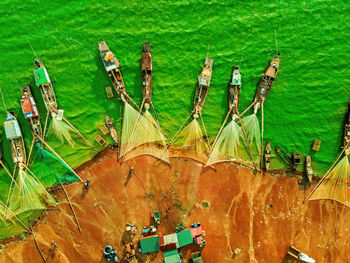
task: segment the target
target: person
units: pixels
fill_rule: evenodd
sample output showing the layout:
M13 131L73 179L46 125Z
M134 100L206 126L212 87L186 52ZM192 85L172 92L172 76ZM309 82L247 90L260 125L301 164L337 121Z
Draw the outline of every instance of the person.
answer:
M131 166L129 172L129 177L131 177L131 176L134 172L134 168L135 167Z
M90 179L86 180L84 184L85 188L85 189L89 189L90 185Z

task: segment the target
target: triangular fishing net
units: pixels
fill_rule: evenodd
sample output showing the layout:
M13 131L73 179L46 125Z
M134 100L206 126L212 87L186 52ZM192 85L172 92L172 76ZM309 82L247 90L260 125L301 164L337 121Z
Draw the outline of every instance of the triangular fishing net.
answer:
M345 205L350 207L350 184L349 186L350 180L350 169L349 160L346 154L338 163L326 176L323 180L317 187L315 191L309 196L308 201L312 200L329 199L337 201Z
M261 135L260 131L259 122L256 115L252 114L243 118L242 121L243 124L247 135L247 139L249 143L250 149L255 163L259 163L260 162L261 154ZM247 145L246 146L246 154L247 155L242 158L246 160L251 160L250 156L249 158L249 153Z
M55 117L53 117L51 123L49 130L50 134L51 132L64 144L66 140L70 146L74 146L74 141L71 136L71 132L73 132L73 129L66 123L62 120L59 120Z
M244 140L241 128L233 119L222 131L219 136L215 144L212 149L206 165L206 166L220 162L228 162L232 161L237 162L241 162L242 156L244 156L245 148L244 144Z
M190 158L201 162L206 163L208 156L209 151L209 147L206 139L203 133L199 123L197 119L193 119L180 133L175 140L173 144L176 147L171 147L170 152L170 157L179 157Z
M125 103L124 117L122 133L121 144L121 148L120 157L123 157L125 154L125 160L144 154L152 155L165 161L169 163L169 157L166 149L165 140L164 136L150 112L147 109L144 114L137 111L127 103ZM159 141L159 145L157 145Z
M47 150L43 149L40 143L37 143L37 152L33 163L31 167L31 171L35 174L43 185L47 188L62 183L67 183L75 181L80 181L80 179L74 174L70 168L66 166L63 162Z
M32 176L25 171L27 170L20 168L16 180L18 186L14 185L9 200L9 208L13 213L7 213L7 217L11 217L22 213L26 211L35 210L40 210L45 209L49 206L57 205L55 201L42 185Z

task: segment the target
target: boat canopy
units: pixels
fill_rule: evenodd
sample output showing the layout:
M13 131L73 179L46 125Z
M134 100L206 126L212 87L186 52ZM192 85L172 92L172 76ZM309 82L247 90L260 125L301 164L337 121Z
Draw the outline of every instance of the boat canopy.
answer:
M26 118L36 117L38 116L38 112L34 101L32 97L26 97L21 99L22 110Z
M50 80L49 76L46 70L46 68L39 68L34 70L34 76L36 84L38 87L43 84L50 83L51 83Z
M202 86L208 86L208 78L205 76L200 76L199 79L199 85Z
M233 73L232 80L231 84L234 85L239 85L243 84L241 82L241 76L238 70L235 70Z
M101 57L103 61L106 71L108 72L112 70L117 68L119 65L119 63L115 58L112 52L108 51L109 52L103 52L101 53Z
M16 139L22 137L21 131L18 123L17 120L8 120L4 122L4 125L6 137L8 139Z

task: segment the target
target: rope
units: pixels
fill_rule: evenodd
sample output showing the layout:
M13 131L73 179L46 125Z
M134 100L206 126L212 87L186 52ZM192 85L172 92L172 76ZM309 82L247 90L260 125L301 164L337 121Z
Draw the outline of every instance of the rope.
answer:
M38 243L34 232L31 224L29 224L31 229L31 233L33 234L34 241L39 252L42 259L45 263L47 263L47 262L42 252Z
M1 93L2 100L4 107L5 111L7 111L7 109L4 98L1 87L0 89L0 93Z

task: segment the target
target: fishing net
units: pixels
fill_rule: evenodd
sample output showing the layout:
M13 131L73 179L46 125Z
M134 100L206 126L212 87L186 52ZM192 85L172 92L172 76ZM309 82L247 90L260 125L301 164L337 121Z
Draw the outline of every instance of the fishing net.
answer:
M261 149L261 136L260 131L259 122L256 115L252 114L243 118L242 121L247 135L247 139L249 144L252 156L255 163L259 163L260 161ZM249 152L247 145L246 146L245 156L243 156L243 159L248 160L252 160L249 156Z
M326 176L323 180L317 187L316 189L307 200L311 201L310 200L331 199L339 202L345 205L350 207L350 184L349 186L350 178L349 160L347 154L338 163Z
M123 124L122 132L121 145L120 157L123 157L125 154L125 160L141 155L146 154L152 155L165 161L169 163L169 156L166 148L164 135L162 134L158 125L151 114L147 109L144 114L140 113L127 103L125 103L124 117Z
M236 122L232 120L222 131L219 136L215 144L213 147L207 162L206 166L220 162L233 161L237 162L241 162L241 157L244 156L245 149L244 148L244 139L242 133L241 128Z
M52 120L50 127L50 133L53 133L64 145L65 141L67 141L69 145L73 147L74 146L74 142L71 136L71 133L73 130L69 125L62 120L59 120L55 117L53 117Z
M51 206L56 205L55 201L42 185L25 170L22 168L20 168L16 180L17 184L12 189L9 199L9 209L14 213L7 213L8 218L22 213L28 211L35 210L39 210L46 209L47 206Z
M62 183L67 183L75 181L80 181L80 179L74 174L72 170L68 167L58 158L45 149L43 149L40 143L36 143L37 151L35 158L31 167L32 172L36 175L42 184L47 188Z
M171 157L179 157L190 158L201 162L206 163L208 156L209 151L209 147L205 137L203 136L203 132L197 119L194 119L183 129L175 140L173 144L176 147L171 147L170 152L171 150ZM177 148L181 146L181 149Z

